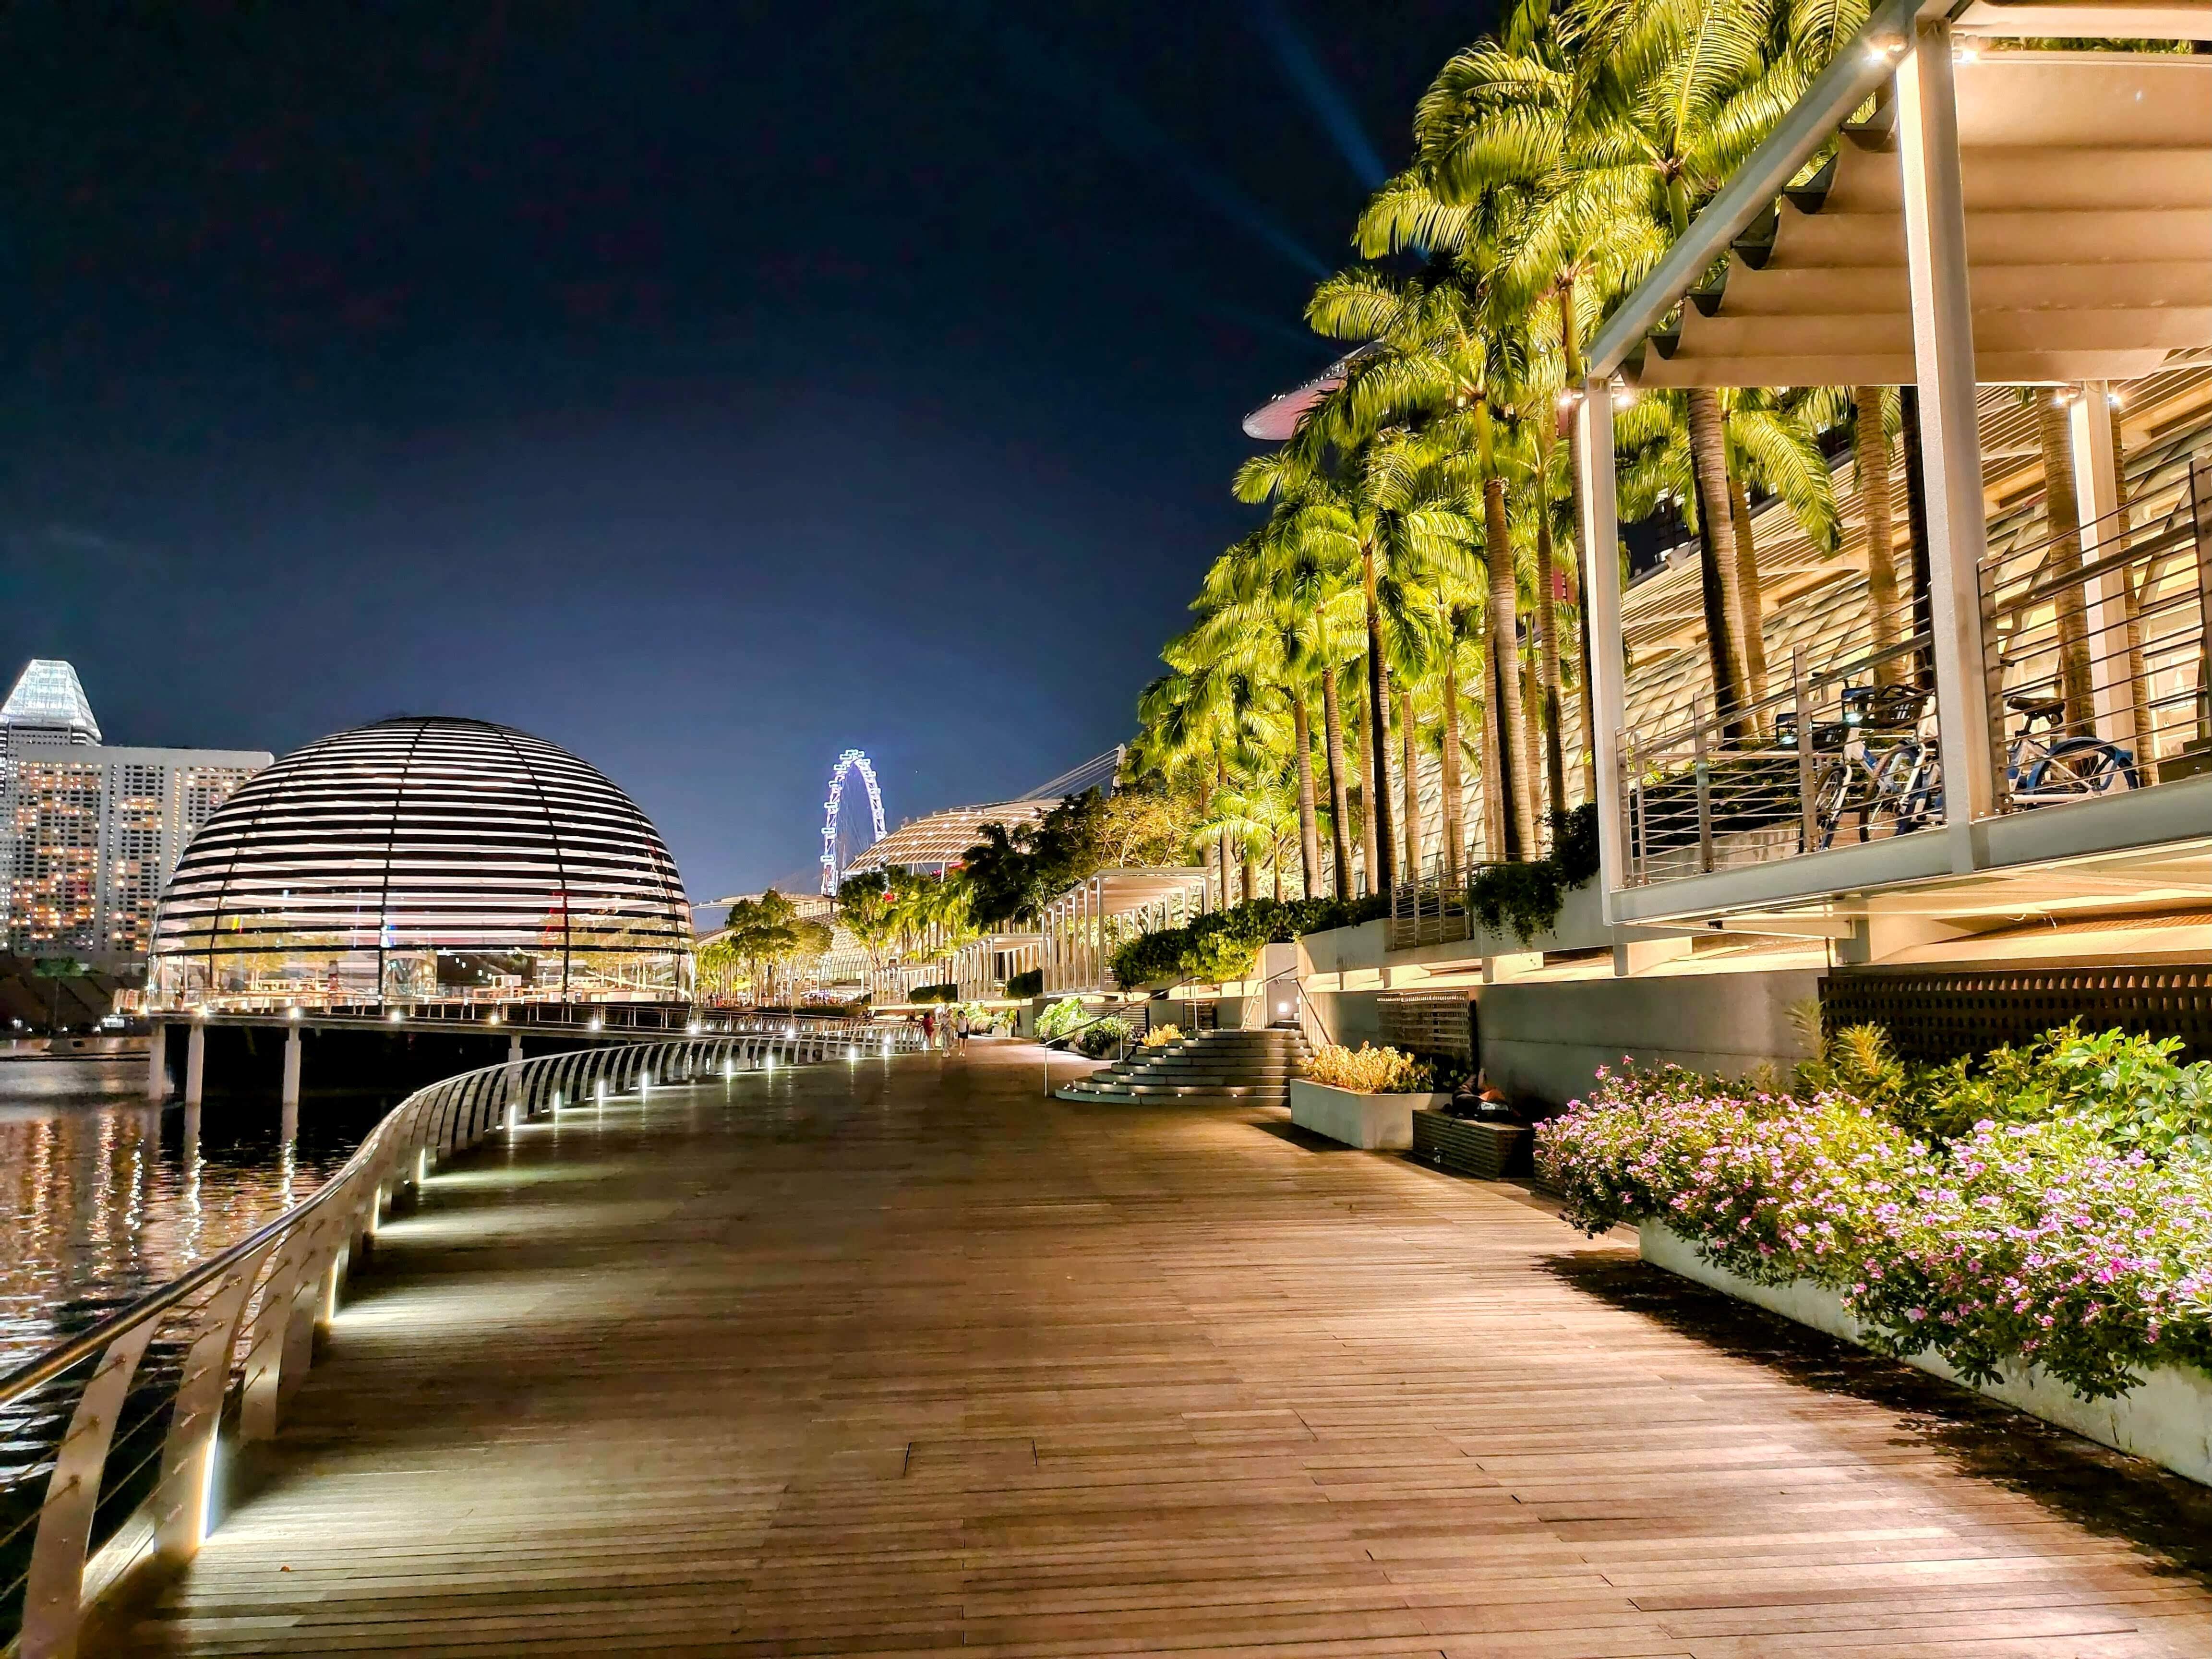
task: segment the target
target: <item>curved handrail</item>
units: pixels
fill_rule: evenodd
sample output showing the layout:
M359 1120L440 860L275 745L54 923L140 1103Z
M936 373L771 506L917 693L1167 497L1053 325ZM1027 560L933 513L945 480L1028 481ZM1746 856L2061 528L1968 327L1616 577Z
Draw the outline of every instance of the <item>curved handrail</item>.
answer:
M426 1179L432 1164L609 1085L617 1092L689 1079L739 1061L826 1060L851 1044L857 1030L794 1032L672 1034L475 1067L410 1093L384 1116L331 1179L299 1203L184 1274L0 1378L0 1411L46 1404L69 1409L42 1504L0 1534L0 1572L28 1551L21 1572L0 1583L0 1645L19 1607L21 1659L70 1659L90 1596L143 1561L183 1562L206 1536L217 1432L234 1401L241 1439L268 1439L313 1358L313 1333L334 1315L348 1267L368 1251L389 1200ZM125 1435L139 1460L118 1474L110 1470L121 1419L149 1346L163 1333L185 1350L175 1376L159 1380L167 1417L140 1415ZM108 1539L93 1538L95 1511L106 1488L151 1479L146 1498ZM40 1401L40 1392L86 1366L90 1371L74 1401ZM873 1025L897 1048L914 1046L903 1027ZM134 1442L144 1428L159 1429L160 1444L149 1452Z

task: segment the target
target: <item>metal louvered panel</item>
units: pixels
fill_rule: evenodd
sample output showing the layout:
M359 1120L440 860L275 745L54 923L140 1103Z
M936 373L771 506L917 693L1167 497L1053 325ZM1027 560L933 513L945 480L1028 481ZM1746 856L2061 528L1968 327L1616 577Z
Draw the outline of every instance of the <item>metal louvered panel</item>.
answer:
M1469 994L1462 991L1386 993L1376 998L1382 1038L1386 1045L1422 1055L1450 1057L1470 1064L1473 1059Z
M2087 1030L2118 1029L2142 1035L2181 1037L2186 1060L2212 1059L2212 964L1924 972L1900 969L1852 969L1830 974L1820 985L1823 1024L1829 1031L1850 1024L1874 1024L1887 1030L1898 1053L1908 1059L1941 1060L1984 1052L2001 1044L2023 1044L2041 1033L2078 1018Z
M179 862L155 926L153 988L158 1006L406 999L478 989L488 1001L522 996L659 1000L686 994L691 938L687 901L672 860L653 826L618 787L565 750L507 727L470 720L405 718L342 732L280 759L239 790L196 836Z

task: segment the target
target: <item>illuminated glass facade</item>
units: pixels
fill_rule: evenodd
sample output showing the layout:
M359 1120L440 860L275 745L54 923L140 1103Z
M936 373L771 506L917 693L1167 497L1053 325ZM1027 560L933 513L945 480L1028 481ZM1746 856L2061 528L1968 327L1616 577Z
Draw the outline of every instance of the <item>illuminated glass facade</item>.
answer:
M181 860L156 920L149 987L153 1006L234 1008L681 1000L690 997L692 944L688 904L674 862L653 825L613 782L563 749L507 727L458 718L402 718L340 732L283 757L246 785L215 813Z

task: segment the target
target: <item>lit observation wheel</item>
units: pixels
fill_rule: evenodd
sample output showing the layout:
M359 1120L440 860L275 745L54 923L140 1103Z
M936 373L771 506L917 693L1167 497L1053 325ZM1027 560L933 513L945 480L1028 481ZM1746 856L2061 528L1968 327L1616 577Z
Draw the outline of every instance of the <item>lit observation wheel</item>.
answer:
M835 895L842 875L838 844L839 816L847 775L856 772L863 783L870 807L872 833L871 842L882 839L885 833L885 819L878 786L871 762L861 750L849 749L842 752L836 763L824 809L821 862L821 890L823 895Z

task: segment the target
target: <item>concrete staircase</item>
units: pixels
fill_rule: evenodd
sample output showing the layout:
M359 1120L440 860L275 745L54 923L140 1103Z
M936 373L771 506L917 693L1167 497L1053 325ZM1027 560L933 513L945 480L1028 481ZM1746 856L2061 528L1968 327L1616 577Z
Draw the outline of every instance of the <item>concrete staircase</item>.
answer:
M1134 1049L1127 1058L1053 1091L1056 1097L1068 1101L1200 1105L1286 1104L1288 1079L1300 1072L1307 1053L1302 1036L1296 1028L1203 1030L1159 1048Z

